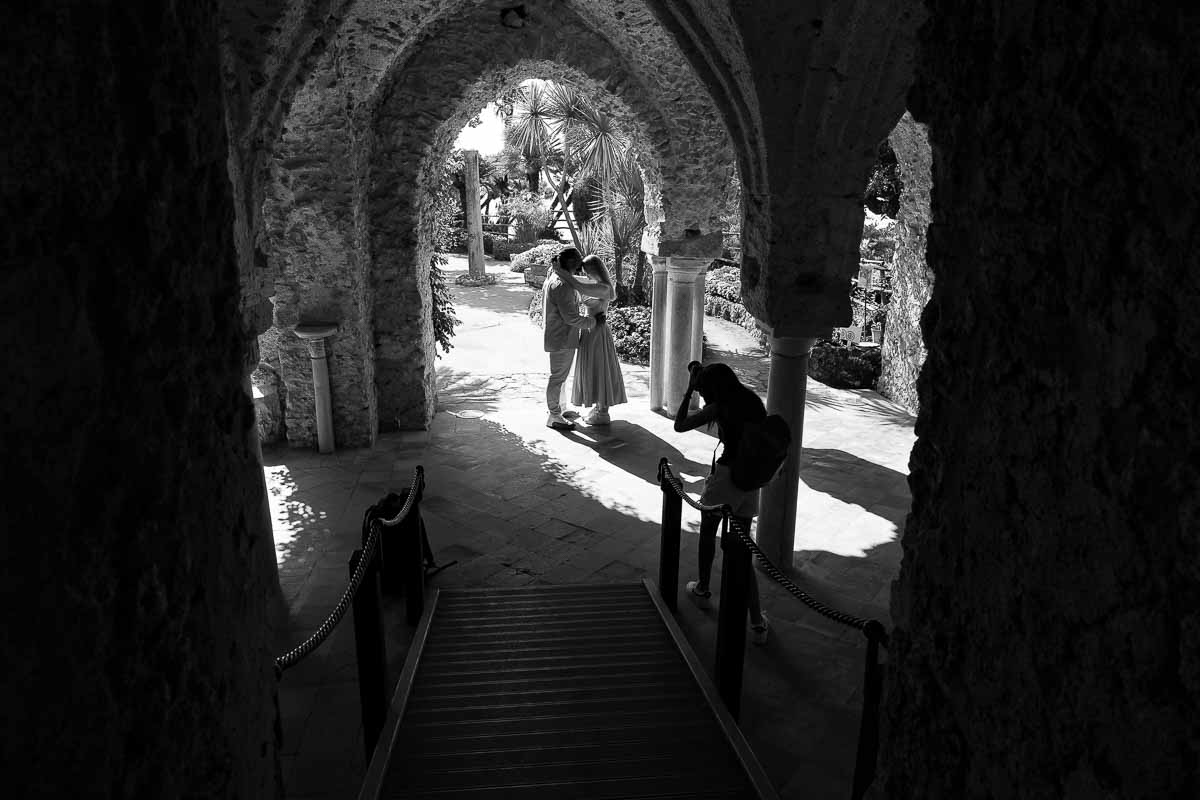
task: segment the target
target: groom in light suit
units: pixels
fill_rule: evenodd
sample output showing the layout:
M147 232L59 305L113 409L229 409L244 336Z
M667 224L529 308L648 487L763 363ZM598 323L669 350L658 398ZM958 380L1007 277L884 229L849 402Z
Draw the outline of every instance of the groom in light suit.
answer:
M593 329L596 321L589 315L580 313L581 298L577 292L565 283L550 268L543 285L544 349L549 355L550 373L546 393L548 411L547 426L559 430L571 430L575 425L564 417L561 402L562 389L571 368L578 345L579 331ZM551 261L570 273L577 273L582 264L582 257L575 247L566 247Z

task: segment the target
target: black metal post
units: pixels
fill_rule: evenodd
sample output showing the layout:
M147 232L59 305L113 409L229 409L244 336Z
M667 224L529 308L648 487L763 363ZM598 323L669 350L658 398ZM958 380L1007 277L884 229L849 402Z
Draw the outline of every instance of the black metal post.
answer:
M660 594L666 606L673 612L678 611L678 587L680 548L682 499L671 484L665 477L664 472L667 467L667 459L660 460L659 479L662 496L659 583Z
M735 531L731 529L727 517L722 522L722 540L723 560L715 662L718 690L731 716L736 720L739 716L747 622L749 593L752 566L750 550L743 544Z
M418 494L406 518L399 523L396 538L398 546L392 550L397 553L405 594L406 618L409 625L415 626L419 623L424 607L424 581L425 577L423 560L422 531L419 502L421 494Z
M385 722L388 701L386 694L386 658L380 582L378 550L367 567L352 603L357 664L366 758L369 763ZM354 550L349 563L349 572L352 577L362 557L362 550Z
M884 635L883 625L875 620L869 620L864 628L867 641L864 678L863 707L853 780L852 800L861 800L874 780L876 767L879 735L879 707L881 696L882 675L879 660L879 645Z

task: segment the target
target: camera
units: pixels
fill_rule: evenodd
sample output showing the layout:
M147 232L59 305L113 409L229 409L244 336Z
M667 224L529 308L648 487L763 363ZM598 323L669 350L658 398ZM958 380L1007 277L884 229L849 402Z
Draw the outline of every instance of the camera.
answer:
M688 363L687 368L689 373L693 373L698 370L702 368L701 362L694 360Z

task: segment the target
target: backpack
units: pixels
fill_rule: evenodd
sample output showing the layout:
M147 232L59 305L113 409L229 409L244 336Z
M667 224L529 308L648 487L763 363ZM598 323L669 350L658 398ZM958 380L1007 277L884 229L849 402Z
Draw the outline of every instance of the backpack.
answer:
M772 414L759 421L745 422L738 449L730 465L731 479L735 486L745 491L752 491L760 488L772 480L787 457L792 438L788 423L779 414Z

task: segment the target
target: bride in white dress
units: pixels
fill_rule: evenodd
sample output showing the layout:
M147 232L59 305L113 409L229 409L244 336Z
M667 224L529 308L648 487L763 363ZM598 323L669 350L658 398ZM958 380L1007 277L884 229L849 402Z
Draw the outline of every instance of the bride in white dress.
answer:
M595 406L583 421L589 425L606 425L611 422L609 407L628 402L615 344L610 329L606 322L606 313L615 296L615 288L602 260L597 255L591 255L582 260L587 281L554 266L562 280L578 292L584 299L588 314L596 318L596 327L590 331L581 331L571 401L575 406Z

